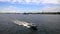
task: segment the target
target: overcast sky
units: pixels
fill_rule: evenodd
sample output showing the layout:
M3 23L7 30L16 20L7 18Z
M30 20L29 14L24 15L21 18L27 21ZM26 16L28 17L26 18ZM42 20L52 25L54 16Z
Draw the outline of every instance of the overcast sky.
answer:
M14 12L18 13L21 12L19 13L26 12L39 12L43 11L48 12L59 12L60 10L60 0L0 0L0 14L2 12L6 13L7 12ZM51 10L51 8L52 8L52 9Z

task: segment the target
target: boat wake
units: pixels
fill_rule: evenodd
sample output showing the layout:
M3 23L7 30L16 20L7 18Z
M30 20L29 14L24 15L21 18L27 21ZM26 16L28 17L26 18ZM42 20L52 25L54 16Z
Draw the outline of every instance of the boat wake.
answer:
M29 28L31 27L27 25L31 24L23 21L20 21L16 19L13 20L11 20L13 23L24 26L28 28Z
M20 21L16 19L10 21L14 22L13 23L24 26L31 29L36 30L37 30L37 26L33 23L29 23L24 21Z

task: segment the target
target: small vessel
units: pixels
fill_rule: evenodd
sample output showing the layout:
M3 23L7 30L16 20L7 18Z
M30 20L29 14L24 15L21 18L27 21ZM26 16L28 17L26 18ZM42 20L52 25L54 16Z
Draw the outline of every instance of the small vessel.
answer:
M20 21L16 19L12 20L12 22L14 22L16 24L24 26L30 29L37 30L37 25L36 25L33 23L29 23L24 21Z
M37 26L35 25L29 25L30 27L30 29L37 30Z

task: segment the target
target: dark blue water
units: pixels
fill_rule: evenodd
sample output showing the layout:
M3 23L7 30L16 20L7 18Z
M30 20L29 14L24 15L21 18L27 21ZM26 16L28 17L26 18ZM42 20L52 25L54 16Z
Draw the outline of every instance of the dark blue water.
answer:
M0 34L60 34L60 15L51 15L43 14L39 14L31 15L33 14L28 15L18 14L0 14ZM16 19L24 21L31 23L35 23L38 27L36 28L39 30L35 31L27 28L14 23L11 21L9 20L11 19Z

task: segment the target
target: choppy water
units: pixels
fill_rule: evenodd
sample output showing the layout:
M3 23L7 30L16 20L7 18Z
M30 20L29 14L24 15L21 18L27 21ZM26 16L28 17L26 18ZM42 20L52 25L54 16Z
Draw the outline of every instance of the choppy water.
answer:
M0 34L60 34L60 15L47 15L39 14L33 15L29 15L17 14L0 14ZM27 22L32 23L36 23L36 24L38 27L37 26L38 30L36 31L32 30L27 28L14 23L9 19L16 19Z

